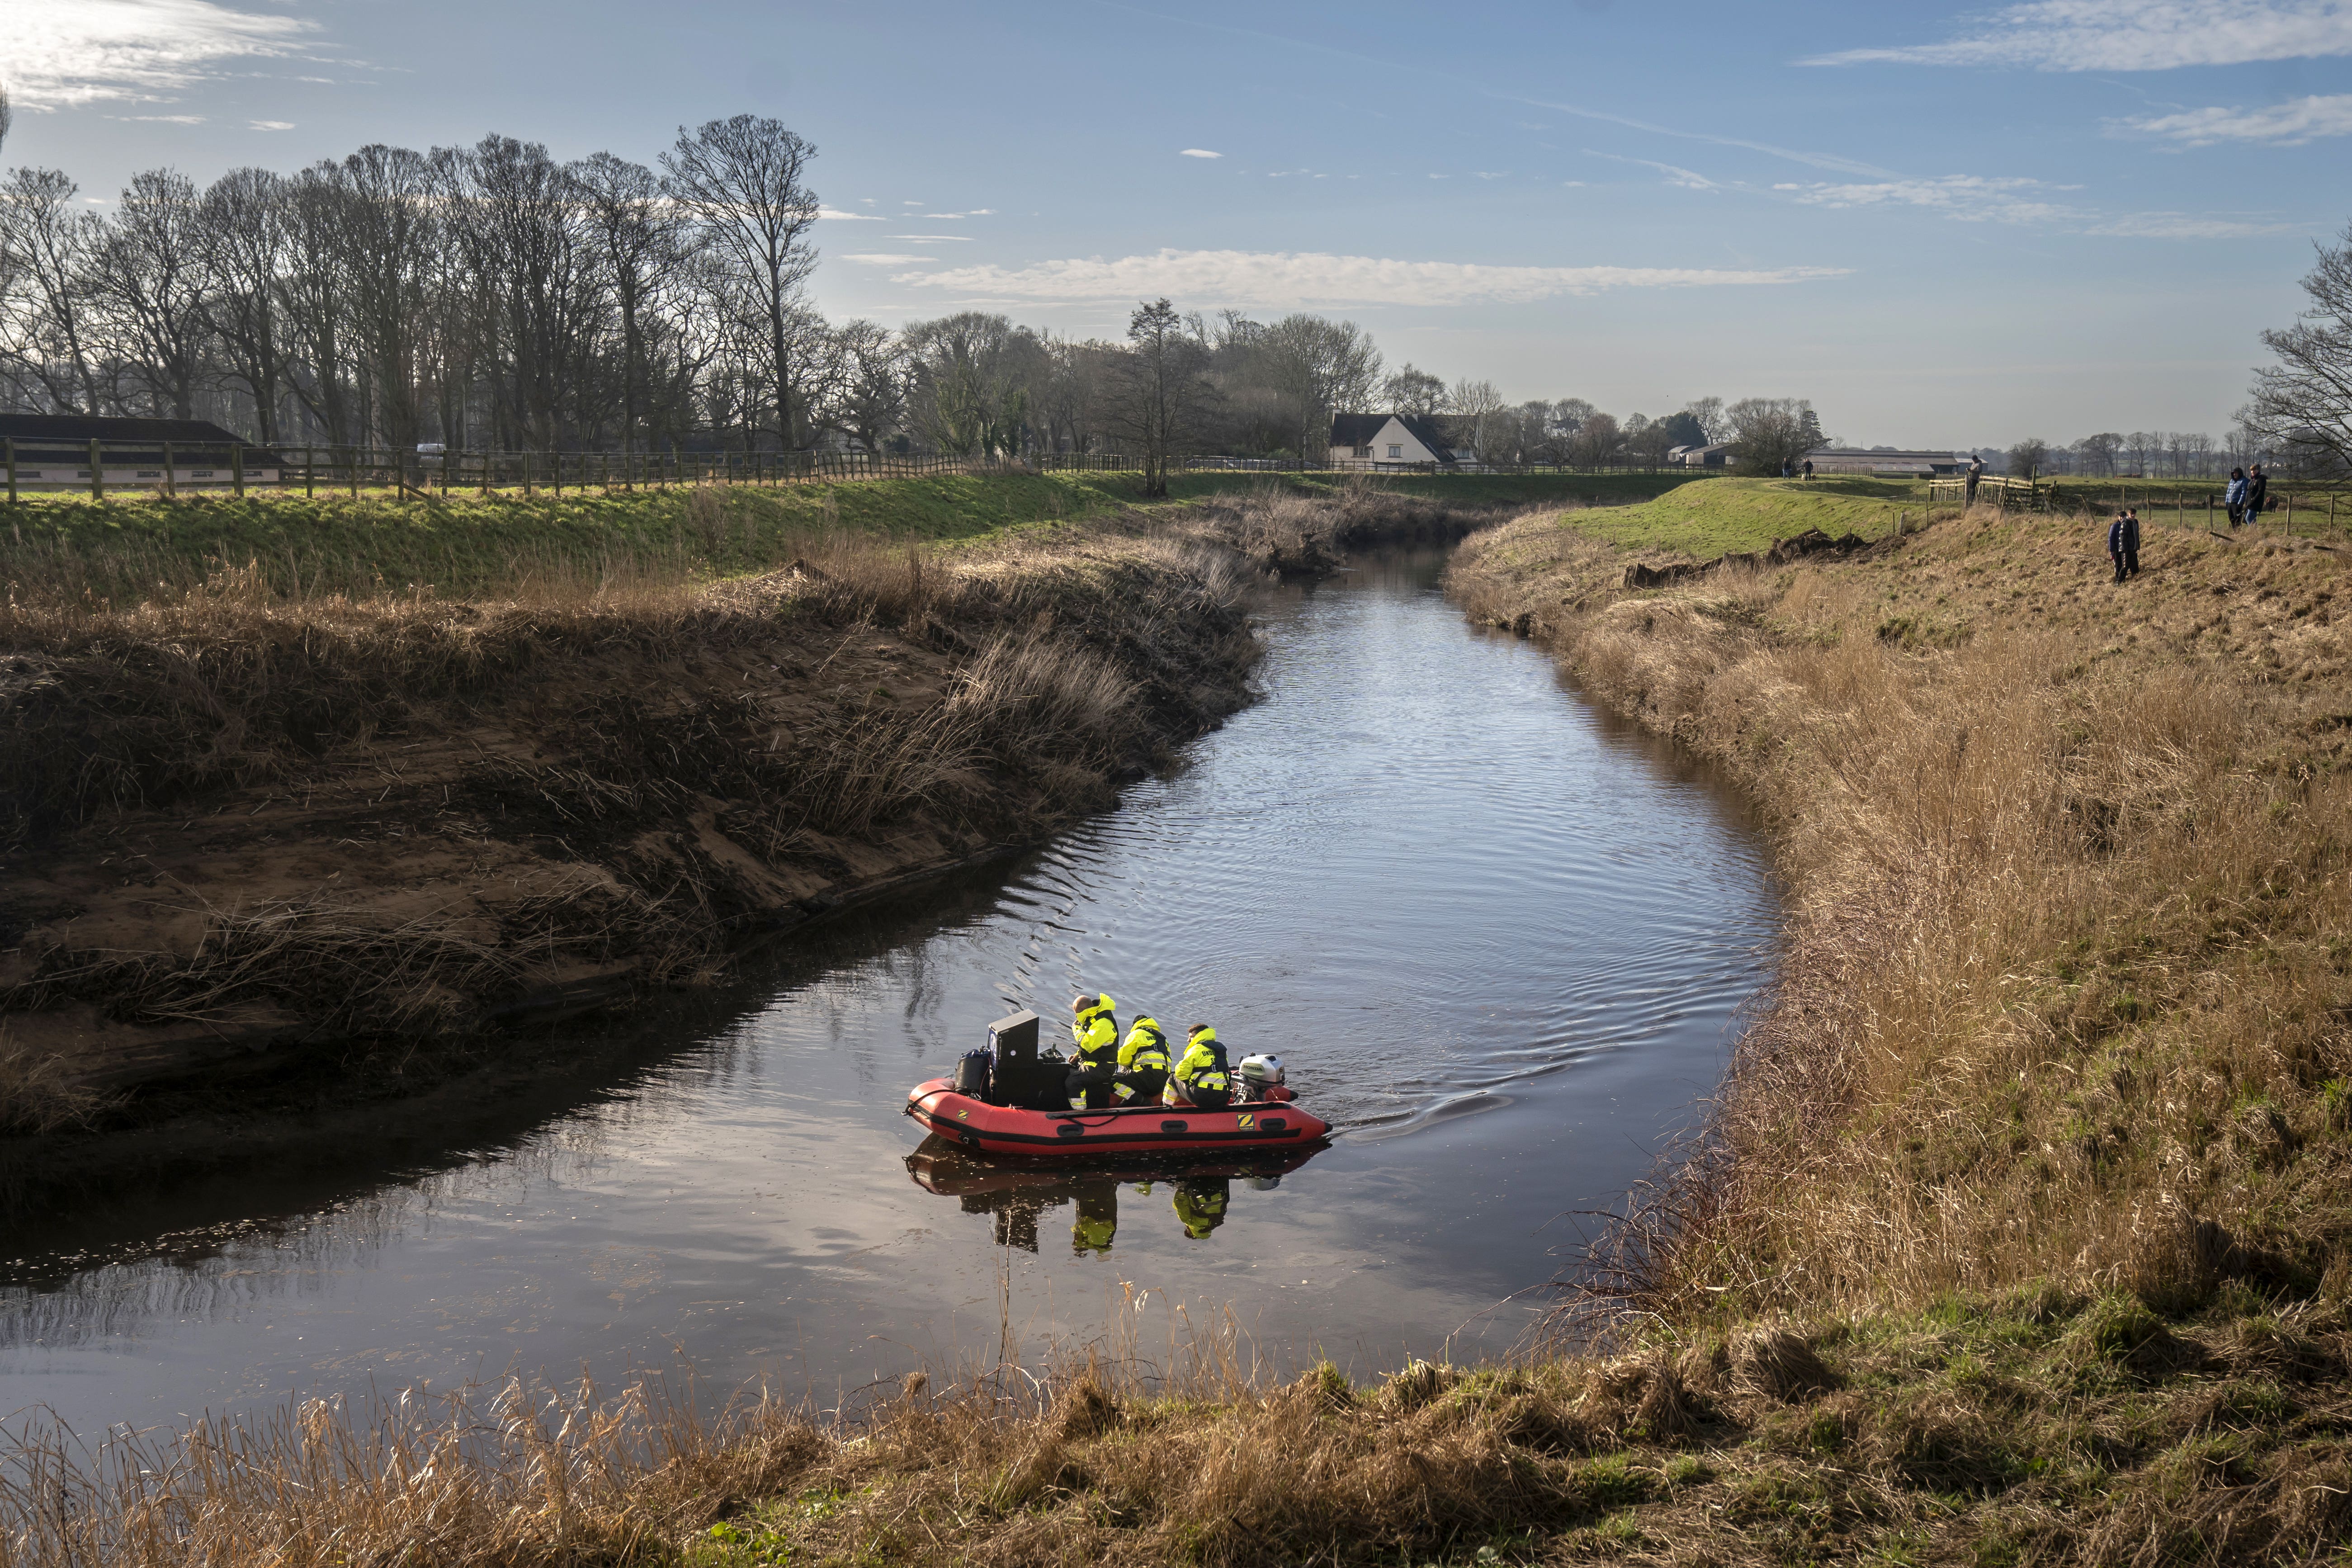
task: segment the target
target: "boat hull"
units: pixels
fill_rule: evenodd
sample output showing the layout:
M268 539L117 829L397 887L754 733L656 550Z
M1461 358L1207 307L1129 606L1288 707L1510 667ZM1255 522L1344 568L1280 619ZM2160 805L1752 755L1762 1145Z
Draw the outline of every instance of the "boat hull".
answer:
M1213 1110L1160 1105L1097 1111L1044 1111L991 1104L956 1092L951 1079L942 1078L922 1083L910 1091L906 1112L931 1131L970 1152L1060 1160L1140 1154L1211 1153L1298 1148L1318 1143L1329 1135L1329 1125L1302 1110L1295 1101L1247 1103Z

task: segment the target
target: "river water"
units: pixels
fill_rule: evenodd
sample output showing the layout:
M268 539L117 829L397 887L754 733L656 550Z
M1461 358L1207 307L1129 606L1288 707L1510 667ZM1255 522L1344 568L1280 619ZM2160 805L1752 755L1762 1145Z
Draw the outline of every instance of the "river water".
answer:
M1387 556L1263 603L1265 700L1189 749L1183 766L1042 850L829 923L751 982L633 1018L628 1065L560 1093L482 1145L267 1184L198 1184L92 1220L104 1247L47 1236L0 1254L0 1418L48 1410L84 1434L326 1394L451 1387L517 1373L615 1383L635 1368L692 1366L703 1388L767 1387L825 1403L874 1379L1066 1351L1126 1325L1148 1346L1185 1324L1232 1323L1276 1367L1324 1354L1368 1377L1413 1356L1504 1354L1528 1331L1578 1231L1574 1212L1607 1206L1640 1178L1720 1071L1738 1009L1769 969L1776 908L1759 844L1724 788L1669 748L1611 721L1562 686L1539 650L1470 626L1438 592L1441 555ZM1234 1053L1278 1050L1304 1104L1346 1131L1297 1168L1050 1174L940 1157L900 1110L907 1089L982 1043L986 1022L1023 1005L1055 1019L1076 990L1102 990L1171 1026L1213 1020Z

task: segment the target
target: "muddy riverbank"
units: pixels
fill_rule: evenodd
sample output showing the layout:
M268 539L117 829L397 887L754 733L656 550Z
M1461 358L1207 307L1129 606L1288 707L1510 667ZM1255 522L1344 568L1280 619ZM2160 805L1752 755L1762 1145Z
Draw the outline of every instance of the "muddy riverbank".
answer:
M1325 569L1350 541L1459 535L1483 514L1361 492L1330 500L1265 496L939 551L817 539L782 570L714 584L648 584L498 601L290 599L247 574L222 573L203 590L122 611L12 605L0 699L8 816L0 937L0 1205L114 1186L359 1132L367 1110L548 1059L550 1025L723 974L738 953L863 900L1040 841L1244 703L1258 650L1239 599L1253 580Z

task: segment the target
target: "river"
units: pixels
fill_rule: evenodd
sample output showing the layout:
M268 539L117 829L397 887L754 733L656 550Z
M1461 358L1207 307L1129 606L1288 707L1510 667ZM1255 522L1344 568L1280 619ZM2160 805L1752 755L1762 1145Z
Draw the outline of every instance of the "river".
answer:
M1147 1345L1186 1325L1233 1324L1272 1367L1326 1354L1365 1378L1415 1356L1504 1354L1529 1330L1585 1211L1616 1202L1717 1079L1738 1015L1771 966L1776 906L1760 845L1727 789L1672 748L1609 720L1563 685L1540 650L1468 626L1439 592L1439 553L1369 558L1331 580L1266 594L1265 699L1187 750L1182 765L1040 851L826 923L763 971L719 993L653 1005L623 1024L629 1065L526 1115L508 1135L296 1182L198 1184L104 1215L105 1247L11 1245L0 1261L0 1416L51 1412L86 1436L312 1395L452 1387L515 1373L618 1382L634 1368L692 1369L706 1390L753 1384L825 1405L876 1378L1051 1354L1130 1325ZM1171 1026L1213 1020L1234 1053L1278 1051L1305 1105L1345 1130L1331 1146L1287 1172L1190 1179L1031 1177L924 1155L902 1100L1018 1005L1059 1018L1078 989L1102 990Z

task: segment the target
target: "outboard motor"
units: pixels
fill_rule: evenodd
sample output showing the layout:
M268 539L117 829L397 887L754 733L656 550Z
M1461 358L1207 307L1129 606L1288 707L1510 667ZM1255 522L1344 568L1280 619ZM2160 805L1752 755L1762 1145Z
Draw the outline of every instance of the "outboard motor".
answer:
M1238 1073L1244 1083L1246 1100L1259 1101L1286 1101L1294 1097L1287 1089L1286 1072L1279 1057L1260 1052L1244 1058L1238 1066Z

